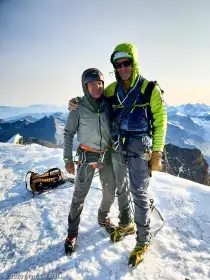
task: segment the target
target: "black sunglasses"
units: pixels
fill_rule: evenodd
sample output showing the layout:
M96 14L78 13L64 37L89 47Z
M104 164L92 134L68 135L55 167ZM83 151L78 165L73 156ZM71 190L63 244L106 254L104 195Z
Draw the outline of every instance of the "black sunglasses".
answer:
M131 65L132 63L132 61L130 60L125 60L127 61L119 62L114 64L114 68L118 69L122 67L122 66L127 67Z

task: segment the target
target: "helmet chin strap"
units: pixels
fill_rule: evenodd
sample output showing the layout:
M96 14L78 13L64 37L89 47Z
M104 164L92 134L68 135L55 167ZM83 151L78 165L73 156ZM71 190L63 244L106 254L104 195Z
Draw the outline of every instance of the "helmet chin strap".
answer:
M102 100L101 96L98 98L91 97L93 98L93 99L97 101L101 101Z
M87 95L88 95L88 97L94 100L102 100L102 98L103 92L99 98L97 98L93 97L88 91L84 94Z
M92 97L92 96L89 92L85 94L89 103L94 109L96 112L97 112L100 107L100 105L103 99L102 100L102 95L101 97L96 99L97 98Z

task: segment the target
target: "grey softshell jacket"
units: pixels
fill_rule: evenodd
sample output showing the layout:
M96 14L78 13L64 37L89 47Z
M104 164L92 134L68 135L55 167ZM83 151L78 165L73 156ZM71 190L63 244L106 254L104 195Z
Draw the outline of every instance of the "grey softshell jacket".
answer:
M109 147L111 142L110 125L110 111L109 104L103 100L97 113L87 98L85 96L80 99L79 107L76 110L69 113L65 129L64 130L64 158L65 162L72 161L72 151L74 135L77 133L78 142L83 144L93 149L99 150L103 150Z

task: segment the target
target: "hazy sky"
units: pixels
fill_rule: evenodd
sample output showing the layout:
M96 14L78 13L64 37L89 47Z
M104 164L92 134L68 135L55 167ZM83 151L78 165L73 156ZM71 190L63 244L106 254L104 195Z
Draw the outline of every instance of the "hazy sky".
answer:
M176 105L186 103L205 103L210 105L210 0L134 0L130 1L120 0L108 0L104 1L84 0L0 0L0 105L23 106L36 103L66 104L70 97L83 94L81 84L81 74L86 68L97 67L104 73L106 86L114 80L114 76L110 74L113 70L110 60L110 56L115 46L120 43L129 42L137 46L139 53L139 63L141 74L149 80L157 80L165 92L165 101L170 105Z

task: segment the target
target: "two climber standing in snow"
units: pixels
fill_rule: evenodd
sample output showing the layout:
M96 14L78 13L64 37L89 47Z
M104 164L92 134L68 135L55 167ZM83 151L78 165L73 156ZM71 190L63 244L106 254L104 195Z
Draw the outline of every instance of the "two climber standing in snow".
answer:
M135 208L134 221L136 225L136 245L129 257L128 265L135 266L142 261L152 241L152 237L150 231L150 202L148 194L148 189L151 173L153 171L161 169L161 161L163 149L165 142L167 119L166 109L163 101L161 89L156 82L149 82L139 73L137 51L136 46L126 43L117 46L111 56L111 62L114 68L115 72L116 81L108 86L100 97L108 103L111 109L111 125L110 129L111 133L110 164L114 173L115 181L115 185L112 189L117 188L119 211L119 227L111 226L110 235L110 241L115 242L121 240L124 236L135 233L134 224L131 218L128 196L126 190L125 180L127 166L129 172L130 190L133 197ZM71 109L77 112L82 105L82 101L76 103L75 99L70 101ZM64 158L68 148L66 143L64 146ZM66 126L65 133L67 139L68 137L68 126ZM87 83L84 89L88 89ZM66 165L66 169L72 173ZM73 195L72 204L75 199ZM102 138L106 137L102 133ZM91 130L90 133L94 137Z

